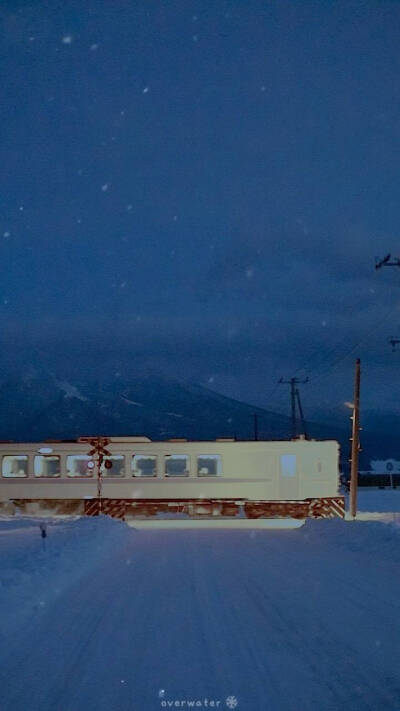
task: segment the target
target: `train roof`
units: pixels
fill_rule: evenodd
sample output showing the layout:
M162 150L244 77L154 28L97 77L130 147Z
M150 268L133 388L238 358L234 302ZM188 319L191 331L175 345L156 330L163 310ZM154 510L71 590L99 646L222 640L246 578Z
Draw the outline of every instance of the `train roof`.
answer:
M222 437L214 439L200 440L191 440L184 438L171 438L163 440L155 440L143 435L110 436L104 435L87 435L72 439L61 439L51 438L28 442L21 440L0 440L0 445L13 444L17 445L24 444L30 444L35 445L39 443L48 444L81 444L90 443L98 439L106 440L110 444L145 444L150 443L159 444L163 443L175 444L218 443L255 444L292 443L305 443L338 442L334 439L306 439L303 435L293 439L258 439L238 440L234 438Z

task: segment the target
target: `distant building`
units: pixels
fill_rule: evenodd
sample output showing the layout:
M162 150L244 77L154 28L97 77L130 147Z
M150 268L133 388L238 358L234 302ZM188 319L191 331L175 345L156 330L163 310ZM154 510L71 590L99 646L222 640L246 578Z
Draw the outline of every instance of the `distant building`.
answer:
M372 460L370 464L370 472L364 472L366 473L387 475L400 473L400 461L391 458L384 460Z

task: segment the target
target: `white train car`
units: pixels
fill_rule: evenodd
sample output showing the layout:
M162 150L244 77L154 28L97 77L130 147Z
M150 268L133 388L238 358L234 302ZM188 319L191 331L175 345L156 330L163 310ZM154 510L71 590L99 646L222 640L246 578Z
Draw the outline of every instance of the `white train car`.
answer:
M294 519L344 517L344 497L339 495L339 444L335 441L320 441L299 439L290 441L238 441L223 439L212 441L189 441L183 440L153 441L146 437L82 437L75 441L48 441L37 443L1 442L0 512L34 514L42 513L95 515L102 513L122 518L156 522L175 517L207 522L249 519L263 521L274 519Z

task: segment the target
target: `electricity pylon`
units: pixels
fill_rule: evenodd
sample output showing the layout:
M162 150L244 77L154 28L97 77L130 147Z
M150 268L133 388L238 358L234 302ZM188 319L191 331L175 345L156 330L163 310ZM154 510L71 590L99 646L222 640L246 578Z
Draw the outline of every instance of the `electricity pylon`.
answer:
M300 395L298 388L296 386L300 384L304 384L309 381L308 377L302 381L299 380L295 377L290 378L292 379L284 381L282 377L279 381L279 383L286 384L290 384L291 402L291 411L292 433L292 439L296 439L297 435L296 401L298 407L301 424L303 431L304 436L308 438L306 431L305 424L304 416L301 404Z

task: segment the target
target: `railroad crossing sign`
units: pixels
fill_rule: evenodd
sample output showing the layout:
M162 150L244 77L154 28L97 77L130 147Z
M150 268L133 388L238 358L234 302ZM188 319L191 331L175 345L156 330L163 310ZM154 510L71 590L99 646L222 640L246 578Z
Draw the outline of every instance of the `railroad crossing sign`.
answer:
M106 448L110 441L107 437L97 437L91 438L87 438L80 438L80 441L87 441L92 447L88 454L90 456L95 458L97 466L97 495L99 502L99 511L102 512L102 466L104 457L112 455L107 448ZM113 463L106 459L105 465L106 469L111 467Z

